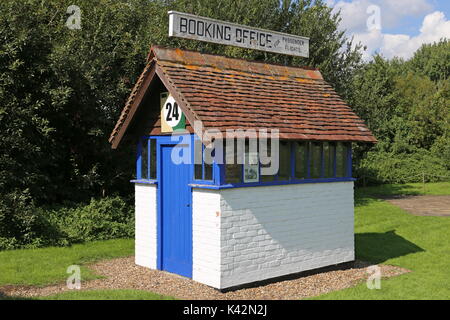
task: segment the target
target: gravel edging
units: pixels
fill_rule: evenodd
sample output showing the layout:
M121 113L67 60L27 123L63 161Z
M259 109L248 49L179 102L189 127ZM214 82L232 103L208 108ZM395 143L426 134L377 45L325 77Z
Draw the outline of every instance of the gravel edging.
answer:
M177 275L158 270L153 270L135 265L134 256L102 261L89 265L92 270L105 278L81 282L81 290L108 289L131 289L151 291L157 294L169 296L184 300L251 300L255 299L262 300L282 300L301 299L351 287L367 279L369 275L365 269L372 264L359 261L355 262L351 268L333 270L309 274L304 276L300 275L296 278L262 285L255 287L236 290L223 293L211 287ZM6 286L0 287L0 296L19 297L31 297L47 296L69 291L65 283L42 287L30 286ZM383 278L401 275L411 271L399 267L384 265L379 265Z

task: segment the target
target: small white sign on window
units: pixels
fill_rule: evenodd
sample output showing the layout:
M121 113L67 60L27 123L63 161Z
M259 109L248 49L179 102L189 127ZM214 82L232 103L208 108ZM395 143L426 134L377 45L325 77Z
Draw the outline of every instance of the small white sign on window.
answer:
M245 155L244 172L244 183L245 183L259 182L259 164L258 153L254 152L255 153L246 153Z

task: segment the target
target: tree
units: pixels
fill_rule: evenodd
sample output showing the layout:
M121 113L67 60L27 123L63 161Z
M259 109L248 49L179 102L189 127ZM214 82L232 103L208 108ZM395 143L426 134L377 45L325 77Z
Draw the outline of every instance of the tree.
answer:
M423 45L418 51L416 51L413 57L409 62L409 68L414 72L429 77L432 81L436 81L448 79L450 75L450 39L443 39L436 43Z
M130 181L133 170L134 146L128 146L113 153L107 141L131 88L143 68L150 44L156 44L191 49L237 57L298 65L307 65L321 68L326 78L343 93L347 92L349 75L359 66L360 56L358 49L351 49L343 33L337 31L339 17L320 1L236 0L199 0L195 1L179 0L166 1L158 0L81 0L76 2L81 10L81 30L66 28L67 9L74 1L6 0L0 3L0 32L3 40L0 45L0 127L5 136L0 143L0 192L29 189L29 195L39 203L88 200L91 195L109 194L116 191L127 194L131 191ZM177 10L258 27L276 30L311 37L311 55L309 59L299 58L168 37L168 10Z
M437 180L450 175L450 99L450 82L446 65L449 59L444 60L448 54L448 40L432 45L425 45L417 51L411 60L405 61L399 59L387 60L380 56L376 56L359 71L353 80L350 102L357 114L364 119L379 141L375 147L357 146L355 150L356 173L375 182L396 183L419 181L424 172L433 179Z

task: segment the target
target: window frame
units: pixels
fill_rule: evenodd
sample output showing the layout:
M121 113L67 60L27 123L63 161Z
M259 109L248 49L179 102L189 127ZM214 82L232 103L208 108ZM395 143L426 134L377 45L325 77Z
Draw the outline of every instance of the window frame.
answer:
M259 182L245 183L245 182L235 183L226 183L225 169L224 167L222 173L223 175L223 183L218 186L220 188L236 188L241 187L264 186L277 185L315 183L356 181L352 176L352 149L351 142L341 141L303 141L299 140L291 141L288 140L290 151L290 177L286 180L279 180L279 173L277 173L272 181L262 181L262 176L260 172L259 177ZM306 170L306 178L296 178L296 150L299 142L305 143L306 161L307 159ZM311 178L312 172L312 143L316 142L320 144L320 177L316 178ZM342 177L337 177L337 143L342 143L346 149L345 166L346 174ZM329 143L331 151L333 155L329 155L333 160L331 177L326 177L326 172L324 154L324 143ZM261 173L261 162L259 162L259 170ZM241 172L243 172L243 165L241 165Z
M212 177L211 180L205 180L205 165L204 156L205 146L198 136L194 134L193 141L191 150L192 152L192 159L193 163L192 164L193 169L192 178L192 185L219 185L221 173L215 160L211 166L211 173ZM195 144L200 143L202 150L201 155L202 165L201 163L202 179L197 179L195 175L196 165L200 165L195 163ZM216 151L214 148L214 154Z
M321 145L321 174L319 178L311 178L312 170L312 143L315 141L299 140L284 140L289 143L290 174L289 178L285 180L279 180L279 172L269 181L263 181L263 177L261 174L262 165L260 160L258 164L259 177L258 182L244 182L244 164L238 164L240 170L241 182L229 183L226 180L226 163L218 163L215 160L212 166L212 180L205 180L205 168L204 157L205 145L200 142L202 147L202 179L195 179L194 145L199 138L195 135L192 135L191 145L192 155L192 175L190 186L216 189L261 186L313 183L355 181L356 179L352 178L352 147L351 142L337 141L318 141ZM140 138L137 147L136 170L136 179L132 182L151 183L158 183L158 161L159 153L157 148L161 142L162 136L145 136ZM301 157L307 161L306 166L306 178L300 178L296 177L297 157L297 148L304 142L306 156ZM332 177L325 177L324 142L334 145L333 149L334 155L332 156L333 162L332 168L333 172ZM338 148L338 144L342 144L343 150L341 157L345 155L344 162L340 170L344 169L346 174L342 177L338 177L338 160L337 156ZM142 168L142 150L145 145L148 149L147 156L147 165L146 169ZM153 164L152 157L152 146L155 148L156 154L155 164ZM156 177L150 178L152 173L152 165L155 165L156 172ZM223 160L225 160L225 145L223 151ZM145 175L142 174L147 170Z
M136 167L136 181L154 182L157 181L157 155L156 153L155 160L155 177L153 178L151 177L152 169L152 145L155 144L155 152L157 153L157 140L149 136L145 136L140 138L137 148ZM146 161L146 173L144 178L143 175L143 160L142 156L144 145L146 145L147 152L146 153L147 158Z

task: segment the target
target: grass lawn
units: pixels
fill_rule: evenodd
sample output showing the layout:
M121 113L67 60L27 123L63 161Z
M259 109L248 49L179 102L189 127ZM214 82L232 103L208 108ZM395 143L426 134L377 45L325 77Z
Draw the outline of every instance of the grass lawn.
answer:
M131 239L116 239L118 240L99 241L83 244L79 244L68 247L53 247L38 249L31 249L7 251L0 251L0 286L5 285L43 285L65 281L69 275L65 272L70 265L81 265L81 275L83 280L93 279L98 277L82 264L99 260L134 255L134 241Z
M426 183L424 186L422 183L400 184L392 184L370 187L356 189L356 195L359 197L371 196L375 196L406 195L450 195L450 182L441 182L439 183Z
M409 194L450 195L450 183L426 184L425 193L421 184L395 185L366 188L357 190L356 206L355 210L356 254L358 259L379 263L401 266L413 272L396 277L381 280L381 290L369 290L364 282L356 287L319 296L318 299L450 299L450 217L432 217L414 216L384 201L375 199L372 195Z
M450 183L427 184L424 191L422 184L392 185L356 189L355 228L356 257L362 260L399 266L413 271L397 277L381 280L382 290L369 290L363 282L355 287L323 295L315 299L450 299L450 217L435 217L413 216L385 201L376 199L378 195L408 194L413 195L425 194L432 195L450 195ZM132 255L134 251L134 240L111 240L88 243L65 248L49 248L30 250L0 251L0 285L42 285L65 281L68 275L66 271L68 266L75 264L81 265L83 280L92 279L98 277L82 265L94 261ZM95 290L91 291L71 291L41 299L71 300L76 299L144 299L148 300L171 299L150 292L135 290Z

